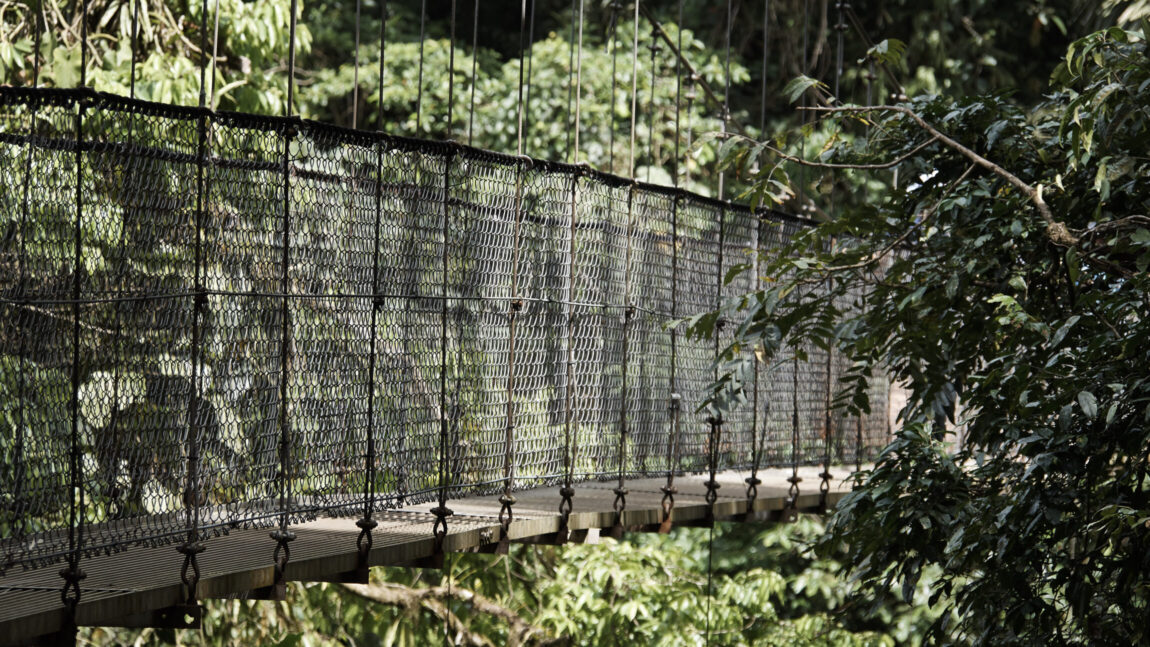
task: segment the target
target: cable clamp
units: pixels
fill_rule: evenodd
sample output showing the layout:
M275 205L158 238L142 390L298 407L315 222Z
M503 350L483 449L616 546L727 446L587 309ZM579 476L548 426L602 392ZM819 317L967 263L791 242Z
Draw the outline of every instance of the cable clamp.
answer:
M524 303L523 299L517 298L510 302L510 307L512 312L518 312L522 310Z
M681 406L681 394L677 393L672 393L670 396L669 409L672 411L679 411Z

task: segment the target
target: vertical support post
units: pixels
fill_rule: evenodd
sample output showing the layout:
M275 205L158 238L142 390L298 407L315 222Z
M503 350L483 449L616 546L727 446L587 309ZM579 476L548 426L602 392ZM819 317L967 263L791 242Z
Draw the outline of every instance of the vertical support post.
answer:
M626 496L629 492L625 486L625 473L627 461L628 415L629 388L628 379L629 355L629 340L631 323L636 313L635 305L632 301L632 290L631 264L634 223L634 181L628 187L628 220L625 265L622 366L617 469L618 478L617 485L613 490L615 497L613 504L615 515L615 522L608 534L616 539L621 539L624 529L622 521L626 505Z
M522 211L522 199L525 168L531 162L525 158L521 158L517 168L514 223L513 228L511 290L508 317L509 333L508 374L506 383L505 448L503 472L504 488L499 500L501 507L499 514L500 530L500 538L496 550L496 554L507 554L510 540L509 529L513 519L512 507L516 501L512 493L514 485L515 437L515 406L514 402L516 337L518 316L524 304L519 292L519 276Z
M372 530L379 524L373 519L376 491L376 468L375 407L376 391L375 378L377 359L378 316L386 301L379 291L379 267L380 233L382 214L382 177L383 139L378 137L376 144L375 208L373 234L372 273L372 306L370 318L371 333L369 347L368 404L364 480L364 515L356 524L361 531L357 538L357 579L365 584L368 579L368 557L373 544Z
M678 492L674 484L674 479L678 466L678 450L681 397L677 389L677 349L678 335L677 327L669 331L671 349L669 387L670 395L668 404L669 420L668 451L668 467L666 484L660 488L663 494L661 502L662 516L659 532L665 534L670 532L672 525L671 517L674 506L674 495ZM671 319L675 320L678 315L678 250L679 246L678 229L678 217L679 205L683 198L682 194L676 194L672 202L672 263L671 286Z
M572 499L574 495L573 482L574 469L577 458L577 446L574 441L573 433L575 373L574 354L574 330L576 318L574 313L575 253L575 241L577 218L577 192L580 175L578 171L571 176L568 260L568 268L566 286L566 361L564 443L564 481L559 492L562 499L559 505L560 523L555 543L562 544L567 542L570 533L569 524L569 517L573 507Z
M203 614L198 603L197 590L200 573L197 556L206 548L200 537L200 511L203 503L200 488L201 445L200 441L199 406L202 399L200 372L202 337L202 320L208 301L202 278L203 255L202 244L203 215L206 205L206 178L208 114L201 104L202 111L198 120L197 165L197 199L194 226L194 267L191 357L191 387L188 408L184 502L187 530L186 540L176 550L185 556L180 575L185 590L182 609L186 616L199 617Z
M794 349L794 355L792 367L792 452L791 458L792 474L787 480L789 484L787 499L784 506L783 521L793 521L797 519L797 499L800 493L799 484L803 480L798 476L799 446L798 377L799 365L798 349Z
M824 452L822 464L822 471L819 475L820 479L819 488L820 498L819 509L824 513L827 509L827 498L829 493L830 483L833 476L830 472L832 433L832 399L833 379L834 349L833 345L828 347L825 365L826 374L824 398ZM831 292L833 295L833 278L828 283Z
M447 322L449 237L450 225L450 174L457 150L453 146L445 156L444 167L442 206L441 290L440 387L439 407L440 411L439 468L438 505L430 510L436 519L433 525L434 551L430 562L441 569L443 562L445 539L448 533L447 518L453 515L453 511L447 507L448 487L449 442L448 419L446 397L447 375Z
M26 481L25 451L27 366L27 337L22 330L22 315L15 319L19 337L18 352L16 433L13 470L15 490L12 511L15 537L23 538L28 528L28 510L24 500ZM27 286L27 226L30 214L30 196L32 177L32 159L34 147L31 142L37 131L37 110L34 106L30 109L28 133L31 137L25 142L26 150L22 188L20 219L18 234L19 242L18 254L17 305L22 306L28 303ZM39 78L39 57L41 33L41 10L36 8L34 22L33 87L37 87ZM0 564L0 570L6 570L8 563Z
M206 549L200 537L200 511L203 504L200 485L201 445L200 441L199 406L202 399L200 371L202 336L201 324L208 299L203 283L203 215L206 209L209 114L206 107L205 79L207 63L207 1L201 2L201 54L199 104L200 113L197 122L196 205L194 228L192 340L190 353L191 375L192 380L188 410L184 499L187 533L185 541L177 549L184 557L181 573L181 581L184 587L184 598L181 607L182 616L195 618L197 622L202 615L202 609L198 603L197 590L200 574L198 555Z
M291 467L291 436L288 412L288 377L290 358L291 313L288 295L290 291L289 271L291 230L291 169L290 154L291 142L298 134L297 126L293 123L286 126L283 135L282 171L283 181L281 281L281 335L280 358L281 369L278 420L280 430L278 482L280 506L279 527L268 535L277 543L273 553L274 569L274 580L272 586L272 597L282 600L286 595L286 567L290 559L289 543L296 538L295 533L288 530L289 518ZM293 113L295 57L295 41L298 5L298 0L292 0L290 8L289 53L286 112L289 118Z
M72 341L70 411L71 427L69 446L68 507L69 529L69 550L67 566L59 572L65 583L61 592L61 600L65 608L64 620L59 636L63 640L74 640L77 628L76 611L81 598L80 583L87 575L80 567L84 538L85 494L81 440L79 431L80 347L80 302L84 268L82 252L83 184L83 131L84 115L91 100L85 95L76 102L74 118L75 188L75 219L73 225ZM87 5L85 1L82 20L86 46ZM84 58L82 66L87 66Z
M743 480L747 484L746 493L746 511L748 515L754 512L754 506L757 496L757 488L762 482L757 476L762 450L759 434L760 365L756 357L753 378L752 417L751 437L752 445L751 451L752 467L751 476ZM758 263L762 238L763 220L760 214L755 213L751 214L755 221L755 227L753 243L754 254L752 260L753 290L757 292L760 288L759 267ZM766 426L767 412L764 412L764 427Z
M706 489L705 500L707 504L705 519L708 524L714 523L714 505L717 500L717 490L721 487L716 479L718 464L719 448L722 438L722 428L723 422L721 413L716 411L708 419L710 430L708 438L708 460L709 480L705 483ZM725 239L725 224L727 209L724 202L720 208L720 215L718 237L718 257L716 267L716 283L715 304L716 310L721 306L722 298L723 274ZM726 322L721 316L716 323L714 346L714 352L717 359L719 352L719 336ZM717 382L718 376L717 368L713 377ZM722 175L720 175L720 184L722 184Z

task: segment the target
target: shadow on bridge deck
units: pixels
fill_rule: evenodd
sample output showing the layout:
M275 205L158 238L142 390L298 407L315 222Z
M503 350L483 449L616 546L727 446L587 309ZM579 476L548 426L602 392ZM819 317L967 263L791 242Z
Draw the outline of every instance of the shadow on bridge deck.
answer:
M162 621L163 611L181 603L182 589L179 577L183 556L170 546L139 548L84 560L82 567L86 573L76 622L86 626L143 626ZM245 529L209 541L199 560L202 573L198 591L201 598L266 598L274 580L273 545L266 529ZM61 580L56 568L42 568L9 574L0 579L0 644L22 644L59 630L65 615L60 596ZM298 537L293 543L285 577L295 581L335 581L358 568L355 517L324 518L291 527ZM422 505L380 512L368 561L371 566L425 565L434 552L432 526L436 518ZM780 520L785 506L790 469L760 470L759 495L748 511L743 472L729 471L716 475L721 487L714 511L717 520ZM445 549L454 552L486 550L492 547L499 537L499 496L454 499ZM552 543L559 526L557 487L544 487L516 492L515 518L509 530L512 541ZM590 482L577 485L570 522L571 541L582 541L615 524L613 482ZM628 494L622 524L630 531L656 530L662 519L661 498L665 477L627 481ZM704 524L707 511L703 476L678 476L672 522L679 525ZM818 493L819 467L805 467L798 472L804 483L796 504L800 511L818 511L822 502ZM839 468L825 502L832 507L849 489L846 468Z

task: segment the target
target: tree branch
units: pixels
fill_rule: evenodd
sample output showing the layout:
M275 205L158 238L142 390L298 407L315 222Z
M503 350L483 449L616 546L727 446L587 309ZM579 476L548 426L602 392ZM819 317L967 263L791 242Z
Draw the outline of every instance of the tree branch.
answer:
M761 143L764 148L782 159L802 166L825 169L848 170L883 170L892 168L904 162L920 152L928 146L938 140L937 136L931 138L917 146L907 153L887 162L872 164L861 164L839 163L817 162L790 155L764 142L759 142L749 137L733 133L727 133L727 138L740 138L757 144Z
M1064 223L1056 219L1043 197L1041 184L1035 188L1010 172L957 141L949 137L927 122L918 114L906 107L895 105L881 105L867 107L855 106L829 107L812 107L799 109L831 114L844 113L893 112L905 115L915 122L918 126L933 136L939 141L977 165L986 169L1005 180L1027 196L1035 205L1040 215L1047 225L1046 232L1048 238L1056 245L1070 247L1077 245L1079 240Z
M485 597L465 588L440 586L421 588L415 588L389 583L367 585L355 584L343 584L344 589L358 596L376 603L408 609L421 605L433 613L446 619L454 632L461 635L473 645L491 645L490 641L485 637L470 631L465 624L447 608L445 601L452 599L467 603L478 613L498 618L508 624L510 645L531 644L545 646L567 645L567 639L549 637L544 630L531 624L515 612Z

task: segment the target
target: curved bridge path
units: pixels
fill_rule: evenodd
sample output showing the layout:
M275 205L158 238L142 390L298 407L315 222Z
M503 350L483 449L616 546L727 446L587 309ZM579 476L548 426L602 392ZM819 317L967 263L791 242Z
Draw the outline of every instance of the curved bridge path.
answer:
M76 613L79 625L118 626L195 625L184 618L168 617L181 601L182 588L177 576L184 559L172 546L140 547L83 561L82 597ZM227 536L209 540L199 559L202 575L198 589L201 598L274 598L273 543L266 528L231 531ZM45 568L11 572L0 578L0 644L18 644L58 630L64 618L58 569ZM357 561L355 517L325 517L291 527L298 537L293 543L285 578L296 581L354 581ZM380 523L367 562L373 566L432 566L434 517L425 504L377 513ZM750 510L745 495L744 471L725 471L715 477L721 485L713 513L718 520L779 520L784 516L790 468L760 470L759 494ZM444 548L453 552L494 550L499 534L499 496L454 499L447 504L454 510ZM552 543L559 526L557 486L516 491L515 519L508 530L512 541ZM582 542L615 525L613 482L588 482L575 485L574 508L570 516L571 541ZM663 477L627 481L627 503L622 522L628 531L655 531L662 521L661 490L667 481ZM671 520L676 526L706 523L705 476L679 476ZM798 511L820 511L818 466L798 470L805 486L797 498ZM827 495L827 506L833 506L849 489L845 468L840 468Z

